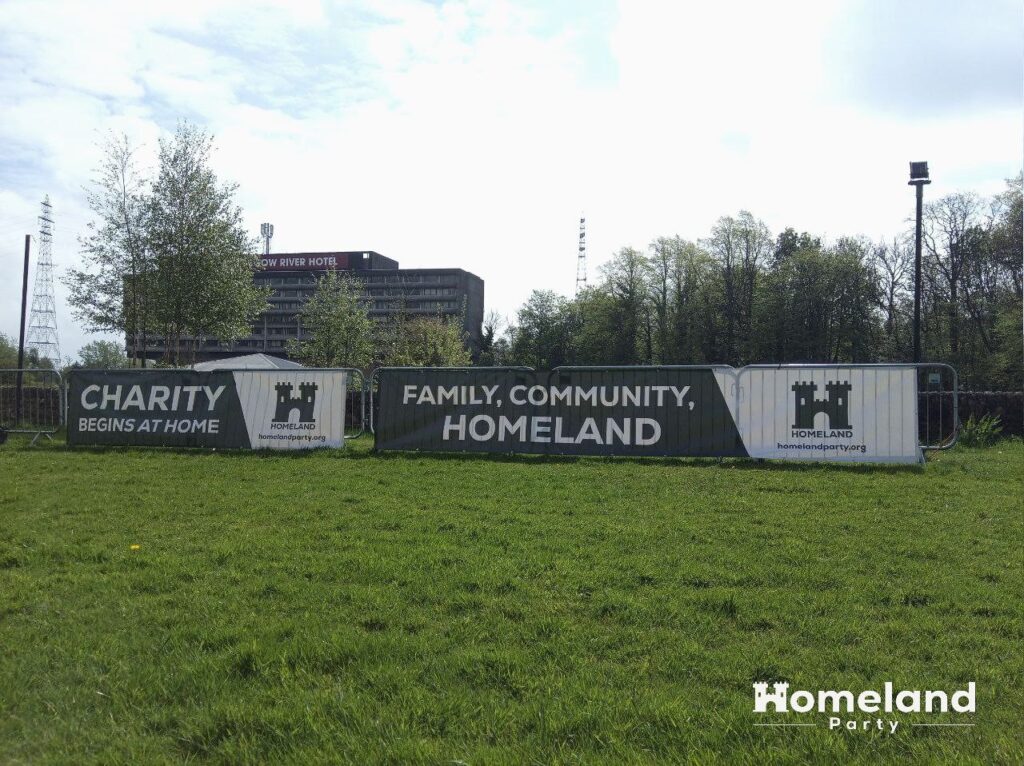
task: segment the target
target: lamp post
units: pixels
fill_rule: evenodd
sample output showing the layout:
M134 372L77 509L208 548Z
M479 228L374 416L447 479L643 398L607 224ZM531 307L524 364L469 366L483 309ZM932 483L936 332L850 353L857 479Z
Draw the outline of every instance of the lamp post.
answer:
M921 311L922 237L923 186L931 183L927 162L910 162L910 180L908 184L916 187L915 257L914 309L913 330L913 360L916 364L921 361L921 339L920 335Z

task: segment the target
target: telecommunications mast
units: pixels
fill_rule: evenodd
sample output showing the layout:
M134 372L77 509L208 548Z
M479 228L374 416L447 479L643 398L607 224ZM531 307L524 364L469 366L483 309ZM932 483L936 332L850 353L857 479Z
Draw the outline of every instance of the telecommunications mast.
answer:
M579 237L576 282L575 293L578 295L582 289L586 288L587 278L586 251L586 241L585 218L581 216L579 226Z
M270 243L274 233L274 226L269 223L261 223L261 236L264 240L264 255L269 257L270 251Z

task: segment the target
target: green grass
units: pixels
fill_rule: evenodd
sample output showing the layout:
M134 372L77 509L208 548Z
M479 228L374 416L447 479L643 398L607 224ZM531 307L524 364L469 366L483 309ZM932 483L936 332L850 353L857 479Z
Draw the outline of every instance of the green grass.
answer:
M253 762L591 763L1024 762L1022 495L1024 448L1020 442L934 455L926 467L850 467L740 462L374 455L357 441L347 452L289 455L81 449L10 444L0 448L0 763ZM896 714L903 724L895 734L754 727L752 681L785 679L796 689L872 689L888 681L910 688L956 689L977 681L975 728L910 728L911 720L965 720ZM812 713L768 720L824 721Z

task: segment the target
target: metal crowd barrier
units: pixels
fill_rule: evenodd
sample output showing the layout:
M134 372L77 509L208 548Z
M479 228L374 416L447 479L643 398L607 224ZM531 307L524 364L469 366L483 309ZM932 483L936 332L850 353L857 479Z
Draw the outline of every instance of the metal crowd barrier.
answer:
M918 393L919 431L924 434L922 449L942 450L950 448L956 444L961 426L959 414L959 382L956 370L949 365L940 363L923 363L918 365Z
M4 441L8 433L33 434L32 445L42 436L49 438L65 423L66 389L59 371L49 369L24 368L0 368L0 444Z
M958 375L952 366L942 363L898 364L877 363L873 364L758 364L737 368L726 365L704 365L558 366L551 373L574 371L610 372L637 370L682 370L709 369L732 378L731 394L737 411L745 395L741 382L744 372L762 369L913 368L917 370L917 412L920 448L927 450L944 450L956 445L960 428ZM49 438L66 423L67 387L59 371L46 369L0 368L0 440L8 433L33 434L32 445L42 436ZM526 366L438 368L410 367L378 367L368 378L358 368L316 368L320 371L346 373L349 377L346 396L351 400L359 396L358 424L352 416L356 408L347 406L345 439L355 439L367 432L376 433L376 393L379 373L396 370L408 371L438 369L470 373L491 370L535 372L534 368ZM250 369L231 369L224 372L255 371ZM347 430L350 422L359 429Z
M917 400L914 404L917 412L919 447L923 450L945 450L954 446L958 438L960 426L958 407L958 377L955 369L946 363L851 363L847 364L798 363L794 364L752 364L739 369L739 375L748 370L823 369L876 369L880 368L917 369ZM943 394L951 399L945 418L939 408L932 406L931 394Z
M851 363L847 364L798 363L794 364L757 364L747 365L739 369L738 375L748 370L825 369L877 369L882 368L917 369L917 400L914 404L918 423L919 447L923 450L945 450L954 446L958 438L960 426L958 406L958 377L955 369L946 363ZM940 408L932 406L931 394L943 394L951 400L945 419ZM738 396L742 399L742 387Z

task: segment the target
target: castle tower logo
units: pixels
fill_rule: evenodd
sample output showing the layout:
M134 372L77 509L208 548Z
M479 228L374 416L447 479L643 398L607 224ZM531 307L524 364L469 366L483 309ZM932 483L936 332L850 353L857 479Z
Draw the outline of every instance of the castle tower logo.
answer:
M299 410L299 423L315 423L314 408L318 386L311 382L304 382L299 385L299 396L293 396L293 383L278 382L275 387L277 394L276 411L272 423L288 423L293 410Z
M828 419L828 428L835 430L852 430L849 413L849 396L852 386L848 381L829 381L826 385L826 396L823 400L816 398L817 384L811 381L799 381L792 386L795 402L795 422L791 428L813 430L815 415L824 412Z
M786 703L789 685L789 682L774 683L773 686L774 693L770 694L768 691L768 684L764 682L755 682L753 685L755 697L754 702L754 712L763 713L768 711L769 703L775 706L776 711L786 712Z

